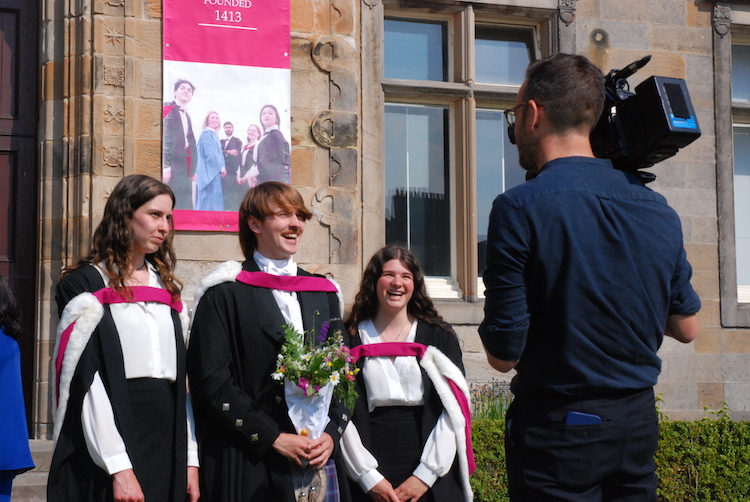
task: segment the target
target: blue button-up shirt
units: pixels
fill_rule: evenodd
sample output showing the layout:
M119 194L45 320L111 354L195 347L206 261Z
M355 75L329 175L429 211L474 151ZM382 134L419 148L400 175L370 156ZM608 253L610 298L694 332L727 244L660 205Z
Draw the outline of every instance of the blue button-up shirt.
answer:
M668 315L697 313L701 302L689 283L692 271L686 259L679 217L662 196L648 188L635 176L613 169L608 160L572 156L548 162L536 178L497 197L493 205L488 232L487 251L485 318L478 331L487 350L496 358L507 361L520 360L512 387L516 396L532 390L575 396L605 394L614 390L643 389L655 385L662 364L656 353L661 344Z

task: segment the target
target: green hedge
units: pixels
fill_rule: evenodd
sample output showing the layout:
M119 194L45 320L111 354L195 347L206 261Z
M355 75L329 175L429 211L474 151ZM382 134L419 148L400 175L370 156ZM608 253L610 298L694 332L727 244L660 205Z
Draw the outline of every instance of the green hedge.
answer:
M737 422L730 420L725 412L719 412L716 419L705 419L693 422L665 421L660 422L661 437L656 457L657 471L660 481L659 494L661 502L738 502L750 500L750 422ZM474 420L473 425L473 437L477 468L471 480L477 502L508 502L506 473L503 442L504 420Z

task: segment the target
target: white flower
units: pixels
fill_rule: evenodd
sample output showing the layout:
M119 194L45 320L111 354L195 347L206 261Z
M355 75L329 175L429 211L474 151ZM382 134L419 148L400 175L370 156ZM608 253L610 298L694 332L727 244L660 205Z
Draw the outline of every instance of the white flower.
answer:
M340 377L339 372L333 372L330 377L330 381L333 385L335 387L340 381Z
M284 377L284 373L280 371L276 371L278 372L275 372L271 375L274 380L279 381L283 379Z
M309 361L311 359L312 355L313 354L305 353L307 354L304 354L300 357L305 361Z

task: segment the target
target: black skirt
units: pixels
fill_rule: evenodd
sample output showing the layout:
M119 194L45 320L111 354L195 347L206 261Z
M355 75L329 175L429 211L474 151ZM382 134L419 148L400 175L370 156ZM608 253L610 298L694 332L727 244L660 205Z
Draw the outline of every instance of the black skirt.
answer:
M126 380L135 424L136 438L134 444L128 446L128 452L135 473L147 501L169 501L173 497L175 481L173 477L175 457L174 437L175 413L175 384L165 379L142 378Z
M370 414L370 423L372 435L372 452L379 464L378 471L390 482L394 489L410 477L419 464L425 440L422 433L422 424L423 406L388 406L374 409ZM427 502L435 500L430 489L421 499L420 502Z

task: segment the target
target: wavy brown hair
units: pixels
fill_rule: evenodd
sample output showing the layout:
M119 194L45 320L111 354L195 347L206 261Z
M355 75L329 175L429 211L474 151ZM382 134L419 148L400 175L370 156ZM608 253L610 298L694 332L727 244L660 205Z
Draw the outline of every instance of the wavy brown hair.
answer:
M112 288L130 298L132 294L125 284L125 272L132 264L134 258L132 249L133 237L131 222L135 211L158 195L166 194L170 196L174 208L175 197L170 187L160 181L145 175L131 175L122 179L114 188L105 206L103 217L93 236L93 246L90 254L82 258L74 265L65 268L60 276L61 280L70 272L85 265L103 263ZM147 255L146 259L155 267L165 287L176 300L179 296L183 284L174 276L176 258L172 245L174 230L170 221L170 230L160 247L155 253Z
M358 324L366 320L375 318L379 305L376 289L376 285L382 274L384 265L389 261L395 259L400 260L413 276L414 292L407 306L407 311L410 316L422 322L429 324L437 324L451 332L453 331L437 312L426 290L423 272L415 255L410 251L402 246L393 244L383 247L373 255L364 272L359 290L356 295L354 304L348 317L345 322L350 336L355 336Z

